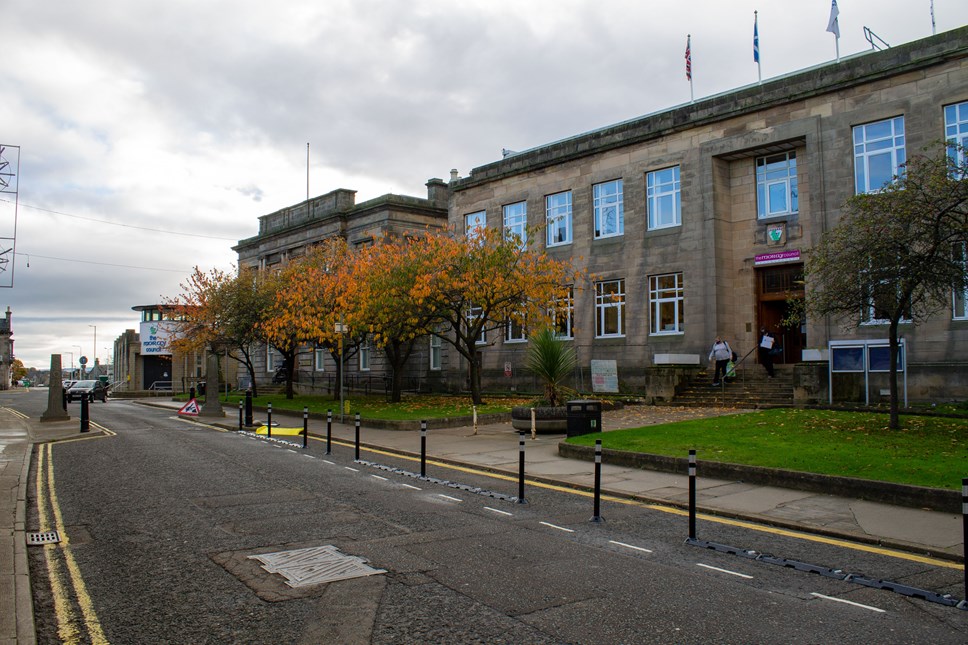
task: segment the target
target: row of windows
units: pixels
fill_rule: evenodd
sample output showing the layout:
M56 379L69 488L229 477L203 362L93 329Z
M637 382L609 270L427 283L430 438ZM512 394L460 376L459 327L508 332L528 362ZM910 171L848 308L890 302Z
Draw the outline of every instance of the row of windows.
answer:
M857 194L878 191L893 180L906 159L904 116L854 126L852 134L854 162L855 190ZM799 213L797 166L796 152L790 151L761 157L755 160L757 212L760 219ZM681 225L681 201L680 166L673 166L646 173L646 205L648 230L657 230ZM624 235L623 179L616 179L592 185L592 203L595 240ZM570 244L573 239L573 200L571 190L545 196L546 246L551 247ZM968 146L968 101L944 107L945 139ZM509 237L516 236L526 244L527 202L523 201L502 206L504 233ZM486 225L486 211L478 211L465 216L465 232L469 235Z

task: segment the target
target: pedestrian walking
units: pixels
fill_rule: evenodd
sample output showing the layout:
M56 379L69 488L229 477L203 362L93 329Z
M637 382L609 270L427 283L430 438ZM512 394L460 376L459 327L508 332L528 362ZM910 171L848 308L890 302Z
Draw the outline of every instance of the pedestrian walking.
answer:
M721 378L725 378L727 370L727 364L732 356L732 351L728 343L720 335L716 337L709 354L709 361L715 361L715 368L712 386L717 388L721 383Z
M773 357L775 349L775 339L771 332L764 327L760 331L760 336L758 344L758 352L760 361L766 370L769 378L774 378L775 374L773 362Z

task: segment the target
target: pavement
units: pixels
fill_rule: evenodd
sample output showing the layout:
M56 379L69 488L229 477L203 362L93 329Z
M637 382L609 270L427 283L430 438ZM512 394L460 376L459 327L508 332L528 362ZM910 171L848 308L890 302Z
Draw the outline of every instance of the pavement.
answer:
M964 562L964 520L960 514L908 508L850 498L740 482L703 478L700 472L697 482L698 511L905 551L955 562ZM0 643L35 644L32 601L27 560L26 532L48 528L25 526L29 469L34 445L101 434L94 425L90 435L80 435L78 419L42 423L39 418L28 418L8 408L0 408L0 569ZM519 463L519 434L508 422L480 425L476 432L469 426L428 430L427 457L431 460L518 476ZM688 476L602 464L602 495L684 508L688 500ZM528 434L525 444L526 479L586 490L594 485L594 463L558 456L558 444L565 435L540 433L533 441ZM638 406L604 413L602 426L608 430L742 411L731 410ZM361 429L361 446L419 456L420 432L369 428L364 423ZM343 423L333 422L333 440L353 443L355 430L351 416ZM284 427L302 427L302 415L274 412L273 422ZM311 436L325 437L325 422L314 418L308 422ZM175 411L184 404L153 399L145 404ZM217 422L227 428L237 424L230 405L225 419ZM428 473L454 480L454 474Z

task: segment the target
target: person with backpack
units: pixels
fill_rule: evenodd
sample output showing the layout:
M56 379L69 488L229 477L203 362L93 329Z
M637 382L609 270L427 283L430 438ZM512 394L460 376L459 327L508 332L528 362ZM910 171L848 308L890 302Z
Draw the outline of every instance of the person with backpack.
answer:
M775 349L775 337L765 327L760 330L761 334L758 344L758 350L760 361L766 370L769 378L774 378L775 374L773 362L773 358Z
M717 388L722 383L721 379L726 377L727 364L732 356L732 351L728 343L723 339L721 335L718 335L713 344L709 356L709 361L715 361L715 368L712 386Z

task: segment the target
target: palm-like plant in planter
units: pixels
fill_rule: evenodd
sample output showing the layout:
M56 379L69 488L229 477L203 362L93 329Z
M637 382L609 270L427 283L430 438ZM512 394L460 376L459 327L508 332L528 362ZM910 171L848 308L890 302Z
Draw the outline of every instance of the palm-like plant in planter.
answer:
M577 357L573 346L569 345L557 338L552 330L548 328L544 328L531 337L528 349L526 363L527 367L543 381L544 391L544 398L548 405L555 407L563 405L564 381L572 374L577 362Z
M573 347L557 338L551 329L545 328L530 336L526 360L526 365L542 382L544 390L542 404L535 407L536 426L539 431L564 432L567 422L567 413L564 403L571 390L563 384L572 374L577 364L577 357ZM512 426L520 430L528 430L531 426L531 407L526 406L512 408Z

